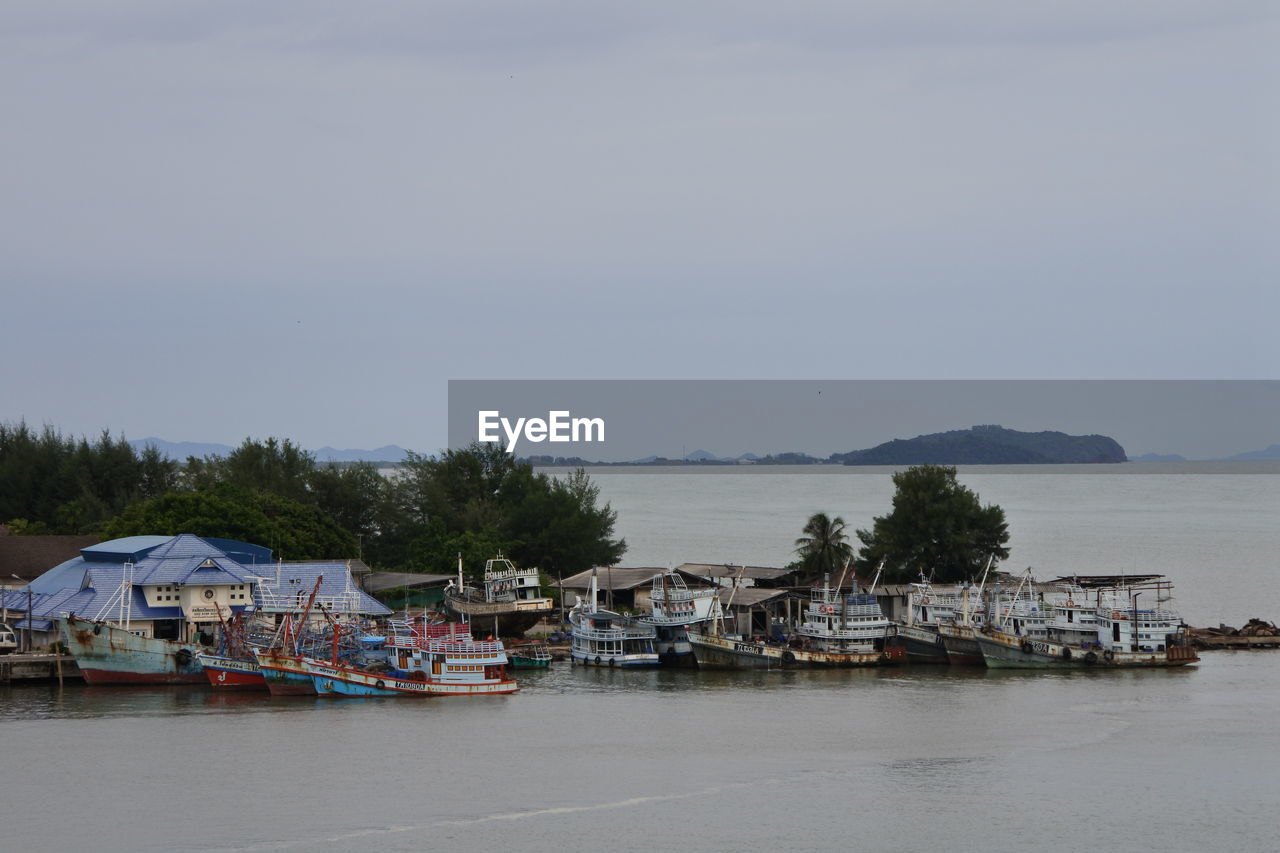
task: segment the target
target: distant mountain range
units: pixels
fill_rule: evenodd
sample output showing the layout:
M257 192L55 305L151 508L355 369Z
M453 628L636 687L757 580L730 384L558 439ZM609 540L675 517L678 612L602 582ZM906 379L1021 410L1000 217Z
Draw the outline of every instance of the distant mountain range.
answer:
M184 461L191 456L202 458L206 456L226 456L236 448L224 444L189 442L173 442L151 437L128 442L136 449L140 450L148 445L156 447L161 453L173 459ZM389 445L371 450L355 449L338 449L327 446L311 452L319 463L365 461L398 463L405 459L406 451L399 446Z
M1275 460L1280 459L1280 444L1273 444L1264 449L1237 454L1227 458L1230 460Z
M1147 453L1129 459L1115 439L1099 435L1073 436L1058 432L1020 432L992 424L890 441L872 448L834 454L825 459L797 451L761 456L747 451L736 456L719 456L702 448L689 453L683 460L653 455L620 463L606 463L574 457L530 456L524 458L536 465L632 465L835 464L858 465L1104 463L1131 461L1186 461L1182 455ZM138 451L150 444L169 457L183 462L187 457L226 456L236 448L225 444L169 441L153 437L129 441ZM406 450L394 444L372 449L339 449L327 446L311 451L319 463L362 461L400 463L406 458ZM1266 448L1233 455L1225 460L1280 460L1280 443Z
M990 464L1033 464L1114 463L1127 461L1123 448L1112 438L1100 435L1073 436L1060 432L1022 432L995 425L978 425L966 430L957 430L920 436L910 439L896 439L868 449L833 455L830 460L847 465Z

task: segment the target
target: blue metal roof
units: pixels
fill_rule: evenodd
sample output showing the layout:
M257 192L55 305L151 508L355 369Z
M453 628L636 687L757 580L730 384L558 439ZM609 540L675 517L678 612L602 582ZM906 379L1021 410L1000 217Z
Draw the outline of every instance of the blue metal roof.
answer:
M100 562L112 561L116 562L137 561L148 552L169 541L174 537L149 535L120 538L81 549L82 556L88 560Z
M84 618L114 618L119 611L119 602L113 602L122 584L127 564L137 558L132 570L131 617L135 619L177 618L182 614L179 606L149 607L139 586L162 584L217 585L251 583L260 576L280 592L295 590L309 594L318 576L324 576L318 595L334 597L355 591L362 612L386 616L392 611L356 587L345 560L286 563L241 563L219 545L255 559L271 553L267 548L226 540L206 540L188 533L172 537L130 537L81 550L83 554L46 572L30 583L34 619L54 619L71 611ZM8 590L4 602L10 609L27 611L27 590ZM233 610L242 610L242 605L232 605Z

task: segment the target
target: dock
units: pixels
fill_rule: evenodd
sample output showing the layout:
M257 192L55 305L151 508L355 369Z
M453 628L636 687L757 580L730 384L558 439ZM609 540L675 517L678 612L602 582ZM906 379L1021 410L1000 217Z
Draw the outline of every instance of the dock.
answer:
M0 655L0 684L34 681L60 681L69 679L80 680L81 676L74 657L69 655L30 653Z
M1223 636L1208 634L1197 634L1192 636L1192 643L1198 650L1245 649L1275 649L1280 648L1280 637L1272 636Z

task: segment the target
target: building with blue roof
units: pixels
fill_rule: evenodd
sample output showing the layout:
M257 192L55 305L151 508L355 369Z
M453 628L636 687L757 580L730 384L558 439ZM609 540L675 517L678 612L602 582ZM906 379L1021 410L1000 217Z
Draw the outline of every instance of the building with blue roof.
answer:
M175 536L133 536L81 548L80 555L46 571L25 587L0 594L1 619L17 610L22 617L12 626L23 631L30 627L37 646L56 641L57 617L73 614L85 619L116 622L138 635L184 641L199 633L213 634L221 623L238 613L279 615L302 607L315 589L317 605L340 619L387 615L392 611L356 586L349 561L272 562L270 549L247 543L182 534Z

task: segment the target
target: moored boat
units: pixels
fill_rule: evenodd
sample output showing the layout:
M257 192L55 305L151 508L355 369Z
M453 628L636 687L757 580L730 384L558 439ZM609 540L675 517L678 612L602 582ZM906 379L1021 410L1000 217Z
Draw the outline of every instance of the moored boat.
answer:
M598 578L593 572L588 600L579 599L568 615L568 620L571 626L571 658L575 663L607 667L642 667L660 665L660 659L655 646L657 632L653 625L642 623L630 617L598 607Z
M813 589L800 624L791 637L749 637L723 632L723 619L713 620L706 631L690 629L689 636L699 667L742 669L842 668L879 666L898 663L905 659L905 650L888 642L894 633L893 623L885 617L874 595L849 592L830 587L829 581Z
M507 675L508 659L501 640L474 640L465 625L446 623L409 624L392 622L393 632L385 641L388 665L378 670L356 667L338 662L304 658L303 663L311 677L316 693L322 696L407 696L485 695L514 693L518 688L516 681Z
M538 641L529 641L509 646L507 652L510 667L514 669L548 669L553 658L547 643Z
M500 555L486 562L481 588L467 585L463 576L461 555L458 564L458 580L445 589L445 605L461 619L473 625L475 630L491 633L496 637L520 637L539 621L552 613L554 606L552 598L541 596L538 570L534 568L519 568L509 559Z
M203 648L197 644L137 635L112 623L86 620L71 614L58 619L61 633L69 651L74 657L86 683L92 685L117 684L201 684L208 683L198 656Z
M1019 624L1012 608L974 634L989 668L1178 667L1198 662L1198 656L1187 635L1186 627L1178 613L1169 606L1171 585L1162 581L1149 584L1097 587L1088 592L1079 587L1066 591L1055 601L1041 602L1037 612L1048 617L1042 622ZM1156 600L1151 607L1139 607L1139 597L1149 591Z
M209 683L216 689L253 690L267 691L267 686L256 660L201 651L197 656Z
M650 594L650 613L639 617L637 621L654 629L654 646L662 666L679 667L693 667L697 665L688 636L688 627L712 619L718 612L717 590L713 588L690 589L679 572L668 571L654 578Z

